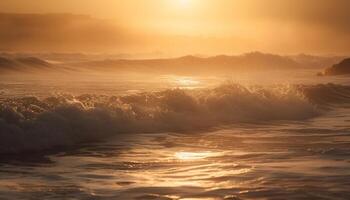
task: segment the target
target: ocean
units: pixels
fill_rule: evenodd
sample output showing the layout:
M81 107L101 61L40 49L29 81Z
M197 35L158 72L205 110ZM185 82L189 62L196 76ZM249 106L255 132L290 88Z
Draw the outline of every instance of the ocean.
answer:
M1 75L0 84L0 199L82 199L188 200L291 199L329 199L346 200L350 198L350 80L348 76L318 77L313 70L287 71L281 74L265 74L226 76L159 76L127 75L99 76L91 75L77 78L66 76L34 76Z

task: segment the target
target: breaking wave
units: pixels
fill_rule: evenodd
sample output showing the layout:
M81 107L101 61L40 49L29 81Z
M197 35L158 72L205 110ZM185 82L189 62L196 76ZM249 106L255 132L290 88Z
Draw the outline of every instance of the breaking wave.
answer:
M79 96L65 95L41 99L34 97L29 97L13 99L3 99L0 103L0 153L18 153L26 151L38 151L55 147L98 141L104 138L122 134L127 134L143 132L188 131L203 130L212 127L237 123L252 123L276 120L302 120L314 117L321 113L320 105L350 101L350 88L343 86L329 85L307 86L276 86L267 88L262 86L245 86L238 84L228 84L212 89L188 90L174 89L157 92L151 92L125 96L83 95Z

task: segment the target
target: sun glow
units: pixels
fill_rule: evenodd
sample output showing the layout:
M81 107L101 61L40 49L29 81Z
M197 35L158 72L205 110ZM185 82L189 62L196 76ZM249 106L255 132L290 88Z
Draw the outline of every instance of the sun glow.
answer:
M184 7L186 7L190 5L190 0L179 0L179 4Z

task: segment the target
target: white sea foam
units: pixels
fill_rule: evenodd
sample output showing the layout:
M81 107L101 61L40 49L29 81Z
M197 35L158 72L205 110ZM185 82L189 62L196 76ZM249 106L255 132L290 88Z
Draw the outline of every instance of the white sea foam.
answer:
M40 99L33 97L14 99L2 99L0 106L0 153L16 153L26 151L38 151L59 146L64 146L87 142L96 141L120 134L131 134L139 132L188 131L204 130L215 126L232 124L244 122L252 123L276 120L303 120L319 115L321 111L316 107L324 101L335 102L345 102L348 98L349 89L345 87L332 85L323 85L306 87L285 85L266 88L261 86L245 86L238 84L227 84L211 89L189 90L175 89L158 92L151 92L125 96L106 96L89 94L78 96L65 95Z

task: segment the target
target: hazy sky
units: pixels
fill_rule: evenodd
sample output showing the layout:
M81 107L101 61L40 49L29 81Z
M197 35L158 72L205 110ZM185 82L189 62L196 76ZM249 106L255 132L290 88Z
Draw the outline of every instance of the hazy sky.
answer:
M130 53L159 51L169 54L228 54L252 51L259 51L284 54L297 53L330 54L346 54L350 52L350 1L346 0L0 0L0 7L0 41L0 50L26 51L109 52L115 53L124 52Z

